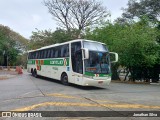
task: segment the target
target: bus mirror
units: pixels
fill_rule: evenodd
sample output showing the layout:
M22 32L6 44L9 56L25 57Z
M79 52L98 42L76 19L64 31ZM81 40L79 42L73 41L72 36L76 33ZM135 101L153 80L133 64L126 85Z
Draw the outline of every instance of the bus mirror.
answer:
M84 59L89 59L89 50L85 48L83 49L84 51Z
M119 62L118 61L118 54L114 52L110 52L111 63ZM112 57L115 57L114 58L114 60L112 62ZM113 56L113 55L114 55L114 56Z

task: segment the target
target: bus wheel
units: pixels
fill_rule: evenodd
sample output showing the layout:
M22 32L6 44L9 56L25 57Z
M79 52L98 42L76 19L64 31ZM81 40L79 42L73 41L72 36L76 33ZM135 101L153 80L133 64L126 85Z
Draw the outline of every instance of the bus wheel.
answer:
M37 72L38 71L34 70L34 77L37 78L38 77Z
M32 76L34 76L34 72L32 68L31 71Z
M34 71L30 72L32 73L32 76L34 76Z
M66 73L63 73L61 77L61 80L62 84L67 85L69 85L68 81L68 77Z

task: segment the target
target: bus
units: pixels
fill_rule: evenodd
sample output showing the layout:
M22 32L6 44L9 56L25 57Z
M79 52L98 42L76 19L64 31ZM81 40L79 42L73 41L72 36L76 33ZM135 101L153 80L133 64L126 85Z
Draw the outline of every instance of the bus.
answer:
M104 43L99 42L90 40L80 39L76 39L78 40L74 40L63 43L59 43L52 45L47 46L34 50L28 51L28 56L27 71L33 75L34 77L41 76L42 76L50 78L57 80L61 80L62 84L67 85L71 83L83 86L97 86L99 87L108 85L111 81L111 63L119 61L118 60L118 54L114 52L109 52L109 51ZM114 60L110 62L110 55L114 56Z

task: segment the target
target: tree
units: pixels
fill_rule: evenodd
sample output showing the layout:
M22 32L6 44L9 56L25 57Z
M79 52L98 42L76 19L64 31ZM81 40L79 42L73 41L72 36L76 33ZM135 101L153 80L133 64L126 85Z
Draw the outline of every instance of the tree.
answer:
M128 4L128 8L124 9L123 8L124 12L122 15L125 19L126 18L132 19L136 17L140 18L144 16L144 15L148 17L151 21L159 21L160 19L160 1L158 0L138 0L140 1L134 0L129 0Z
M26 47L28 42L27 39L26 39L6 26L0 25L0 65L4 65L4 62L6 66L8 64L13 65L15 63L17 55L20 53L24 53L22 52L26 51Z
M77 38L77 37L79 33L79 31L75 29L71 29L69 33L65 30L58 28L57 29L57 30L53 32L52 31L51 29L47 30L38 30L37 28L37 31L32 32L31 41L30 39L29 45L29 49L35 49L45 46L53 44L60 43L72 40Z
M88 32L86 37L90 39L98 40L105 43L109 48L110 51L114 51L118 53L119 55L119 62L115 65L112 68L113 76L117 76L116 72L119 65L123 66L127 68L131 74L131 76L132 80L139 79L148 79L152 76L150 70L154 71L153 70L155 64L156 65L159 61L159 52L158 52L160 47L156 42L157 32L155 28L150 27L150 24L148 24L147 19L142 19L142 20L136 23L137 22L132 22L132 24L123 24L114 23L116 24L106 23L105 27L100 28L96 28L96 29L90 32ZM114 77L114 79L118 79L116 78Z
M45 2L44 0L44 5L48 8L49 12L58 23L59 23L60 27L66 28L69 33L71 29L78 29L80 33L85 28L91 25L97 24L97 22L107 17L108 13L105 7L103 7L101 3L96 1L97 0L46 0Z
M156 40L157 44L159 44L160 46L160 33L159 35L160 31L160 1L158 0L129 0L128 4L128 8L124 9L124 13L122 15L121 21L122 19L126 21L133 19L132 20L136 18L140 19L147 18L149 22L148 23L157 29L157 36ZM160 70L156 68L160 68L160 63L158 63L154 65L154 68L152 68L153 73L157 73L157 75L155 75L158 79L158 74L160 74ZM160 50L159 52L159 60L160 58ZM120 23L120 20L119 21Z
M21 65L26 68L27 68L27 60L28 54L26 53L22 54L20 54L15 57L17 57L15 63L13 64L17 65Z

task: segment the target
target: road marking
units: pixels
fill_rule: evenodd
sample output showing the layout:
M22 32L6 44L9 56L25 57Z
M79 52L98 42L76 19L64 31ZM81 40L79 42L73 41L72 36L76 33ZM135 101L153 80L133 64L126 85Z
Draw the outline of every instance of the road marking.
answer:
M87 100L85 98L81 97L72 96L63 94L55 93L51 93L53 94L45 94L45 96L48 96L59 97L71 99L76 99L83 100ZM113 103L117 103L117 102L109 100L99 100L91 99L92 101L99 102L104 102Z
M21 95L19 96L22 97L31 93L34 93L36 91L40 92L37 90L33 90L35 91L28 92Z
M45 94L45 96L50 96L59 97L72 99L83 99L83 98L72 96L62 94L56 93L52 93L54 94Z
M58 97L70 99L87 100L85 98L81 97L71 96L63 94L55 93L51 93L53 94L45 94L45 96L49 96ZM30 92L24 94L19 97L6 100L0 102L0 104L4 102L10 102L15 100L19 100L25 98L30 98L41 97L45 97L41 94L39 94L35 96L24 96L24 95L32 93L34 91ZM91 99L92 101L104 103L106 102L109 103L117 103L117 102L110 100L103 100Z
M60 102L47 102L43 103L37 104L34 105L22 108L20 108L12 110L10 111L27 111L37 108L47 106L73 106L88 107L97 107L100 105L96 104L82 103L74 103Z
M141 108L146 109L160 109L160 106L152 106L137 104L99 104L83 103L76 103L60 102L43 102L45 103L41 103L25 107L21 108L18 108L10 111L27 111L32 110L36 108L48 106L66 106L64 107L68 106L72 106L87 107L102 107L115 108L119 108L134 109L139 109L137 108L143 109Z
M91 99L92 101L105 103L117 103L117 102L109 100L97 100Z

